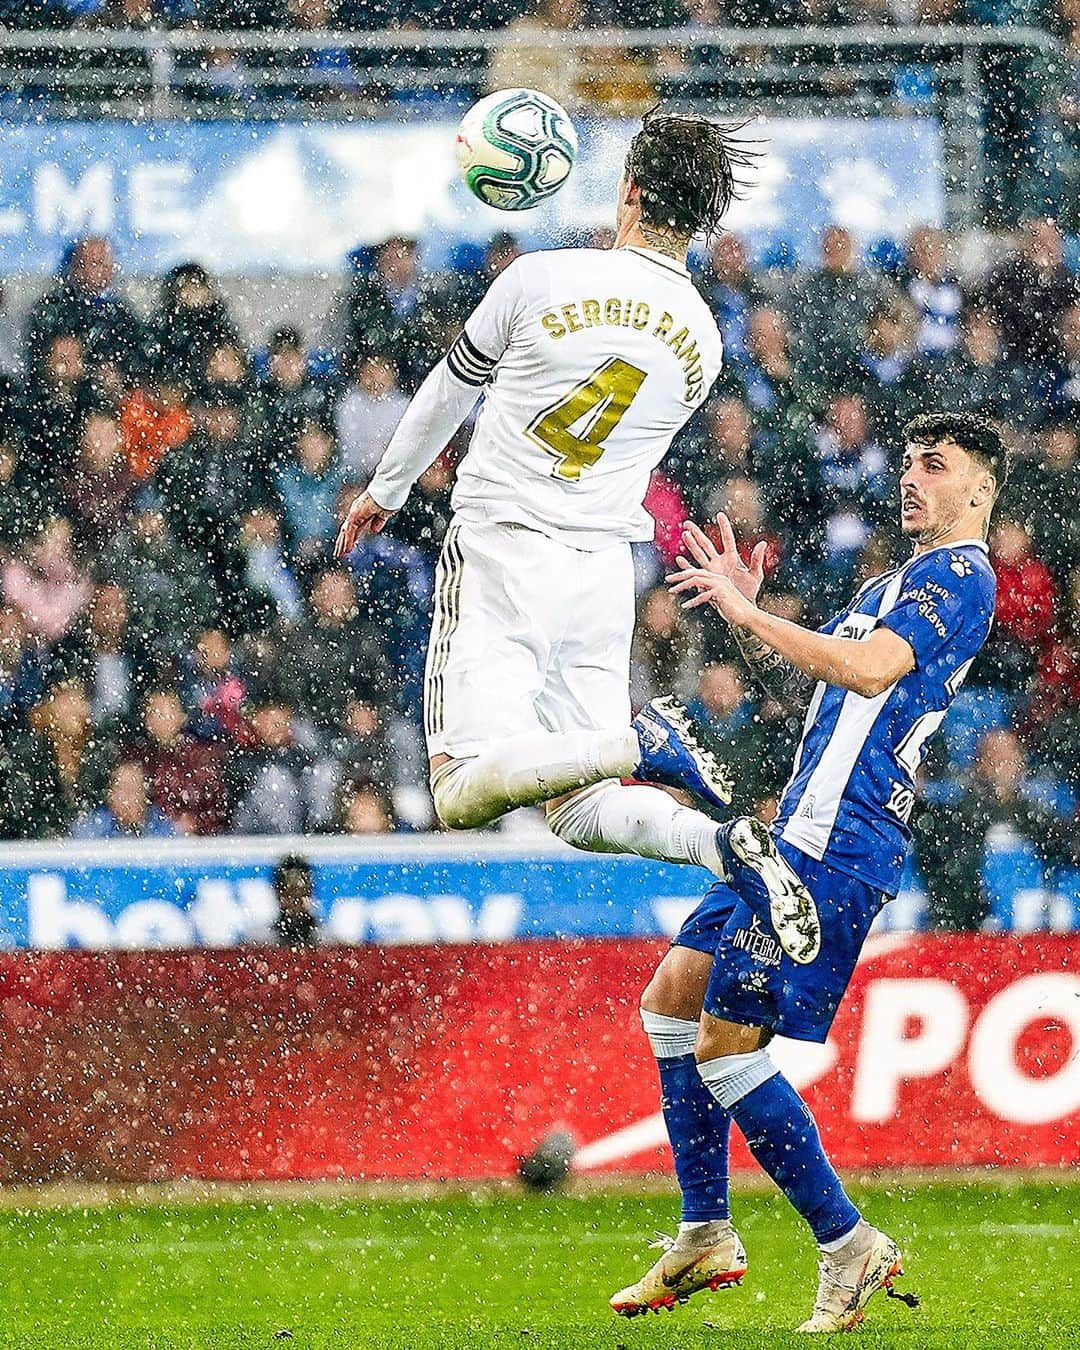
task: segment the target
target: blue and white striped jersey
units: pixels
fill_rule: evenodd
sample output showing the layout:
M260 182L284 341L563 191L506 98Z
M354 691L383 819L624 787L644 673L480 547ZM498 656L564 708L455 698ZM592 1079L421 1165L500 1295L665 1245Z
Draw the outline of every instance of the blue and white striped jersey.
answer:
M916 657L915 669L872 699L819 681L809 705L792 775L782 795L774 832L794 847L891 895L898 890L911 839L908 823L914 803L915 776L929 739L941 724L951 702L988 635L993 616L996 584L982 541L964 541L931 550L864 584L848 607L819 630L859 640L881 625L908 640Z

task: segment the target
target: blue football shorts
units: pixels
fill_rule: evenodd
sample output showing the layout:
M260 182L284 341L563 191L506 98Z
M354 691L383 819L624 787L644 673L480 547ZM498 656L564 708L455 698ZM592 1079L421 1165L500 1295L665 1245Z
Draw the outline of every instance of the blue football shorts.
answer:
M714 955L704 1006L705 1011L716 1018L744 1025L765 1027L790 1038L824 1043L872 922L890 896L778 840L777 847L808 888L818 908L822 936L819 954L810 964L797 964L783 951L770 922L768 894L757 872L740 864L733 868L731 881L715 883L683 925L671 944Z

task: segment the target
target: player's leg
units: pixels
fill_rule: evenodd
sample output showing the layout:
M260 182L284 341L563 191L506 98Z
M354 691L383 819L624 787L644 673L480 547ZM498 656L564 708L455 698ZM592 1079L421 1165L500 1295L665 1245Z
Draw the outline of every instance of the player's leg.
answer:
M856 1324L866 1301L901 1272L897 1244L863 1221L827 1157L813 1116L796 1090L771 1060L765 1047L773 1031L813 1042L824 1041L882 896L867 886L787 848L785 859L815 897L822 921L821 950L813 962L796 962L784 951L771 924L768 893L758 874L738 879L740 897L717 943L695 1053L702 1082L743 1133L753 1154L811 1228L821 1250L821 1278L814 1313L803 1330L841 1330Z
M565 842L585 851L632 854L657 860L698 865L722 876L722 863L717 841L718 823L698 810L686 806L660 788L607 781L549 804L546 818L550 830Z
M677 746L695 747L694 733L671 702L662 700L646 707L633 723L637 741L636 762L607 775L608 780L548 804L548 826L562 840L587 851L629 853L654 859L697 864L719 874L716 822L655 786L625 785L613 780L627 776L693 785L682 772L667 779L656 772L663 757L678 760ZM579 607L554 651L537 708L546 726L565 735L608 735L606 728L624 726L630 720L629 678L634 616L632 556L628 547L618 547L595 554L576 553L572 560L576 575L573 590ZM707 751L697 745L703 764L710 760Z
M705 991L711 970L713 949L736 897L725 886L714 887L686 924L659 965L641 998L641 1018L659 1069L662 1108L682 1198L681 1216L677 1236L666 1244L664 1253L639 1280L616 1293L610 1300L613 1310L625 1316L671 1307L700 1290L721 1288L740 1282L747 1268L745 1251L730 1222L728 1186L728 1148L731 1117L715 1101L698 1074L694 1049Z
M538 711L554 650L580 622L591 598L579 595L579 552L528 529L455 523L448 533L436 574L435 610L425 672L425 726L430 760L432 793L440 820L452 828L478 827L519 806L535 805L606 779L633 776L686 788L719 806L731 795L726 771L701 744L681 709L665 700L649 706L631 725L627 695L629 635L618 642L626 647L626 674L614 705L609 701L604 719L553 724ZM612 579L626 594L606 595L607 611L628 606L632 628L632 571ZM600 625L602 643L609 619Z

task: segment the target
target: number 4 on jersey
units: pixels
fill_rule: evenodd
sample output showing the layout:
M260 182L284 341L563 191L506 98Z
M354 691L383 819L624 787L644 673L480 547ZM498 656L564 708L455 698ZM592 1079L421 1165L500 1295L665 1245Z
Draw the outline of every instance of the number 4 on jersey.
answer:
M551 407L541 412L526 429L526 434L557 460L552 475L573 482L580 480L582 470L595 464L604 451L604 443L622 419L645 379L645 372L618 358L611 358Z

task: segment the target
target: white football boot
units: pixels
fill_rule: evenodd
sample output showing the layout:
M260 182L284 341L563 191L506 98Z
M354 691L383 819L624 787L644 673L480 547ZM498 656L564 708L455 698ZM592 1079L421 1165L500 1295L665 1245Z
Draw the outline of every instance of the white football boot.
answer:
M747 1259L742 1243L728 1221L699 1225L673 1239L661 1233L651 1246L663 1249L663 1255L639 1281L611 1296L610 1305L616 1313L628 1317L673 1308L679 1303L684 1303L696 1292L707 1289L714 1291L739 1284L747 1271Z
M914 1309L919 1301L916 1295L895 1293L892 1286L893 1279L903 1274L901 1250L890 1237L861 1220L851 1241L836 1252L822 1254L819 1264L819 1284L813 1312L796 1330L805 1333L830 1333L851 1331L864 1321L863 1307L879 1289Z
M732 823L728 835L728 843L736 857L760 876L769 894L771 923L783 950L798 964L808 964L818 956L821 944L821 925L816 905L810 891L780 853L767 826L757 818L743 817Z

